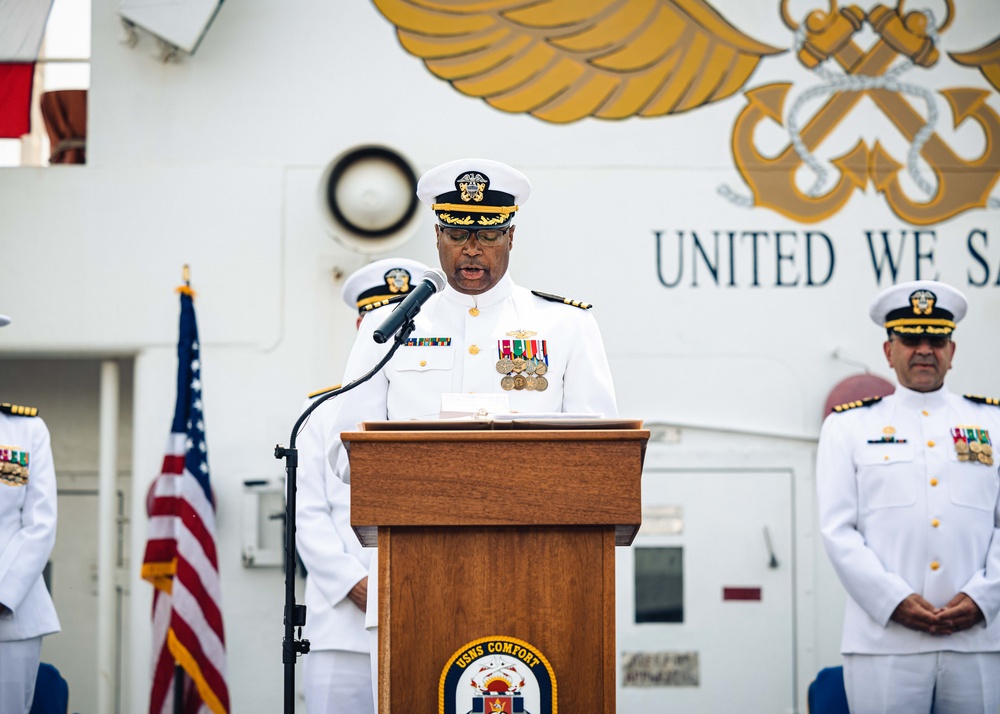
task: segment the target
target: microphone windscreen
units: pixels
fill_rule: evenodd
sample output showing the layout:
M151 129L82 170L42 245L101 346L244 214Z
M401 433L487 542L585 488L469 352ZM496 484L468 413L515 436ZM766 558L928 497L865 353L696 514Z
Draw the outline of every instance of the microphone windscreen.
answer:
M435 269L430 269L423 274L423 279L431 282L435 288L435 292L440 291L444 286L446 282L445 274L441 270Z

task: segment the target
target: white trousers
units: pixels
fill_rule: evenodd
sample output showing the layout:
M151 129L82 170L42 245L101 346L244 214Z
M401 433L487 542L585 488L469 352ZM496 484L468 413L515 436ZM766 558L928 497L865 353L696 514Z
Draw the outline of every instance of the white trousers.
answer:
M377 707L379 702L378 695L378 685L379 681L378 674L379 652L378 627L368 628L370 639L370 651L372 695Z
M848 701L852 714L995 714L1000 710L1000 653L964 653L941 651L932 653L905 655L844 655L844 678Z
M32 639L0 642L0 714L27 714L31 707L40 660L42 637Z
M303 657L303 687L307 714L320 714L348 712L352 714L375 714L369 656L363 653L329 650L314 650Z

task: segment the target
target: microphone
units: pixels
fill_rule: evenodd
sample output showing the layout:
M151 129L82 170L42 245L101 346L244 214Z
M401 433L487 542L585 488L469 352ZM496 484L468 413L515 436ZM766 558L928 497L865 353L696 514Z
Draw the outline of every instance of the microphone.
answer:
M423 304L436 292L444 287L446 280L444 273L439 270L433 269L425 272L422 279L405 299L401 301L373 334L373 339L380 344L385 343L391 336L395 335L404 324L414 318L419 312Z

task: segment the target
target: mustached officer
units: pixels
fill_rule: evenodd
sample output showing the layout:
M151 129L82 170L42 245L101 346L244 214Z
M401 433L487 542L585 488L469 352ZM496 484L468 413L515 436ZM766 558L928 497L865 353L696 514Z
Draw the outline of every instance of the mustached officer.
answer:
M967 311L966 298L951 286L935 281L916 281L893 286L877 296L870 307L871 320L888 331L883 351L899 382L893 395L841 405L825 421L818 446L817 485L821 529L827 553L848 594L842 640L845 686L853 714L884 712L952 714L995 714L1000 708L1000 475L992 444L1000 432L1000 408L996 399L952 394L944 385L956 348L952 333Z

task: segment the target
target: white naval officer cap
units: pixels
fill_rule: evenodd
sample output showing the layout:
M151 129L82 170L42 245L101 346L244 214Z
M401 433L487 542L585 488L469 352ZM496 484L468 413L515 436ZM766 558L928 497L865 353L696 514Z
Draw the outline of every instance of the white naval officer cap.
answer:
M448 162L430 170L421 177L417 185L417 195L420 200L430 205L441 225L454 227L495 228L504 228L509 225L517 209L527 201L531 190L531 185L526 176L509 165L490 159L469 158Z
M342 292L342 298L347 305L363 313L371 306L378 304L389 304L403 299L430 268L421 262L405 258L385 258L367 264L350 275L345 281Z
M949 285L938 281L918 280L895 285L885 290L875 297L869 308L870 318L877 324L892 332L903 335L950 335L967 312L967 300L963 294Z

